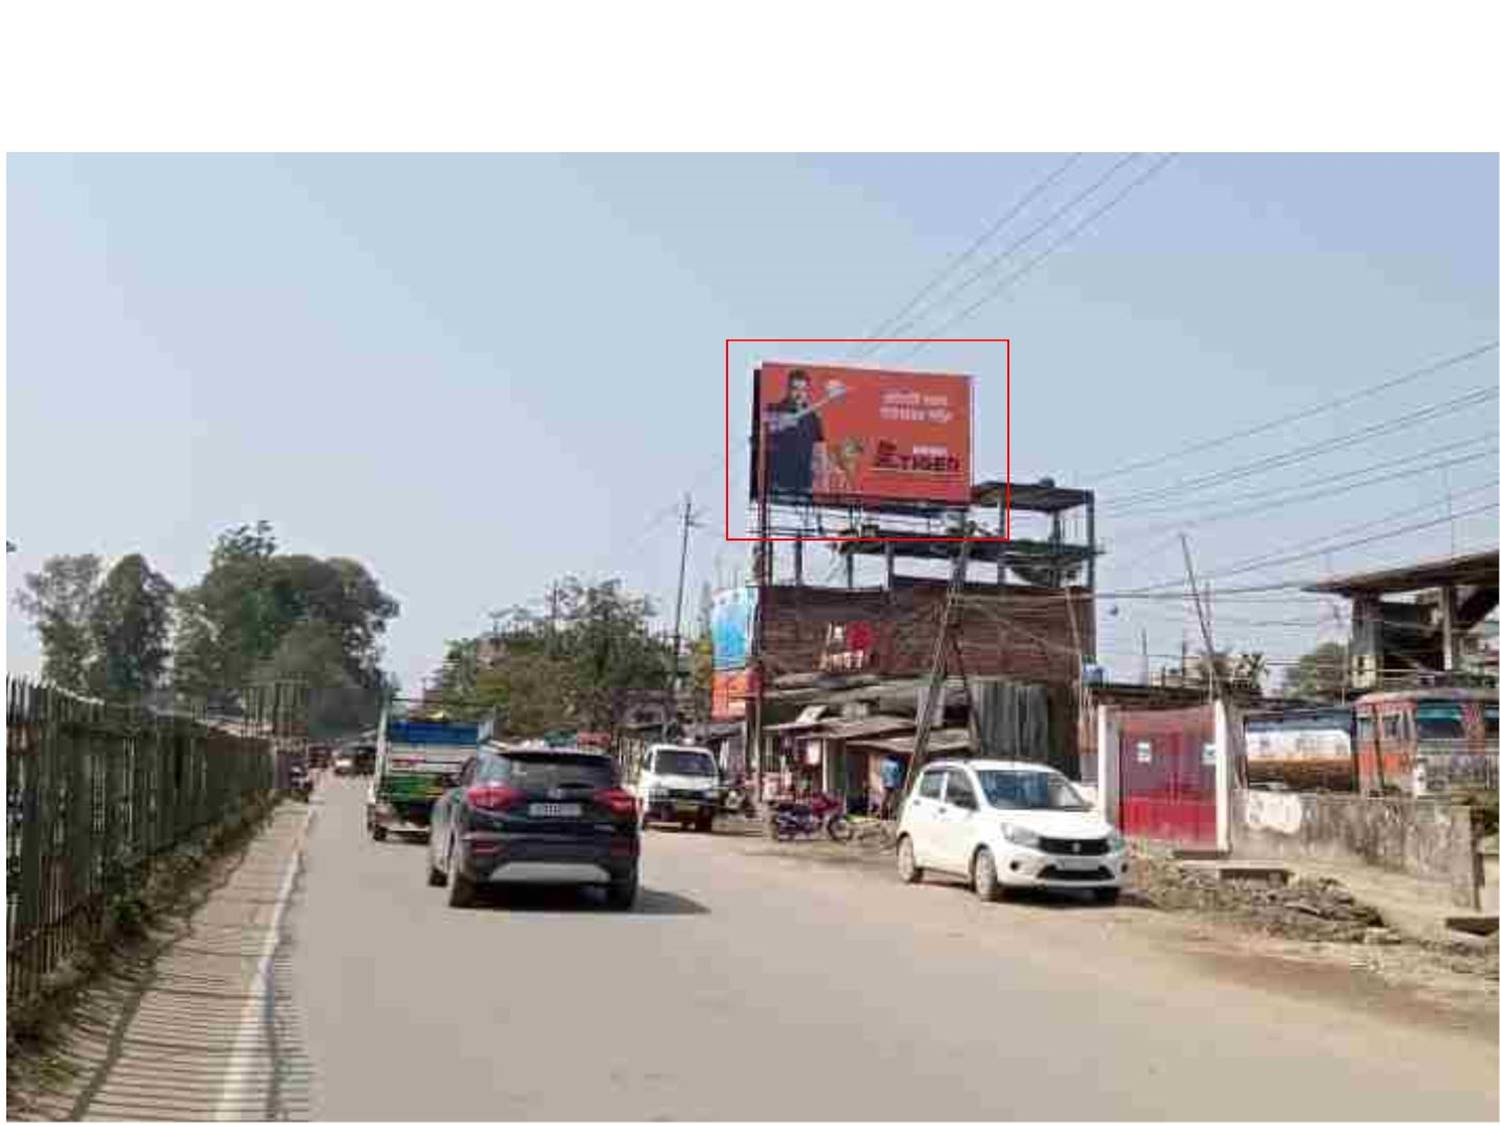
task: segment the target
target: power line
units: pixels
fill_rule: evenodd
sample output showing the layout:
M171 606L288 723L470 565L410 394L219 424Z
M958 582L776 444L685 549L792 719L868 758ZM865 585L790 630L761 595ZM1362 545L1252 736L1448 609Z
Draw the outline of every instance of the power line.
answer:
M1496 440L1495 434L1485 432L1416 453L1378 462L1342 473L1320 478L1320 484L1324 485L1361 476L1379 470L1423 461L1430 457L1482 443L1493 446ZM1195 498L1158 507L1152 507L1124 516L1124 520L1138 520L1182 509L1195 510L1208 505L1216 506L1287 495L1287 486L1278 486L1273 488L1235 494L1220 498ZM1444 462L1440 464L1424 465L1403 475L1416 475L1456 462ZM1487 455L1482 452L1464 460L1474 459Z
M1262 433L1280 426L1324 413L1454 366L1491 351L1497 347L1497 341L1490 341L1479 346L1402 374L1346 396L1217 437L1193 443L1157 457L1135 461L1094 475L1096 481L1156 466L1178 458Z
M1298 493L1285 493L1278 498L1236 508L1232 508L1213 514L1177 523L1163 521L1115 539L1114 542L1133 542L1139 539L1152 537L1165 528L1180 530L1240 518L1271 510L1278 511L1314 500L1343 495L1368 487L1398 479L1409 479L1413 474L1411 470L1403 470L1336 487L1318 487ZM1434 464L1421 471L1433 471L1494 456L1494 446L1485 450Z
M1024 277L1140 187L1160 173L1178 154L1171 153L1162 157L1103 204L1065 232L1042 252L1019 269L1010 274L978 300L944 322L927 334L935 338L976 312ZM899 358L909 357L928 345L928 341L921 341Z
M1281 453L1197 477L1183 479L1171 485L1130 494L1113 501L1111 506L1116 512L1167 496L1229 482L1320 457L1392 432L1454 413L1500 396L1500 392L1492 387L1478 389L1401 417L1374 424L1331 439L1306 443Z
M893 314L887 317L868 333L868 339L851 350L850 357L856 359L877 349L867 347L898 323L948 277L973 256L1031 202L1054 183L1081 158L1082 153L1073 153L1059 166L1035 185L1009 210L992 224L959 255L945 266L904 305Z
M1494 513L1494 504L1485 504L1433 519L1401 526L1379 534L1296 552L1271 554L1252 559L1240 565L1213 572L1204 577L1213 579L1266 569L1321 554L1344 550L1420 530L1452 523L1463 517L1484 512ZM1483 485L1453 494L1457 497L1497 488L1500 484L1492 481ZM1387 516L1382 519L1340 529L1338 534L1386 522L1395 516ZM1126 595L1169 588L1170 584L1162 583L1122 592ZM1275 589L1281 586L1268 586L1261 589ZM1431 506L1424 503L1423 508Z

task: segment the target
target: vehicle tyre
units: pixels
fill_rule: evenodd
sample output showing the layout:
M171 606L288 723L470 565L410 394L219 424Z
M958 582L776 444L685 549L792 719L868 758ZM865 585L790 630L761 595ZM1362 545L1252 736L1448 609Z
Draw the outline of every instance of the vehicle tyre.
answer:
M779 841L785 841L791 839L792 833L779 817L773 816L770 822L770 834L773 839Z
M846 843L852 838L852 828L845 816L837 815L830 818L826 826L826 831L830 838L837 842Z
M1003 894L1003 889L999 881L992 853L986 847L981 847L976 853L973 864L973 887L976 894L982 901L991 902L999 900Z
M696 827L699 832L708 833L712 833L714 818L711 816L703 816L697 822Z
M627 878L610 882L605 889L606 904L613 910L625 911L632 908L636 900L638 888L638 874L633 872Z
M1122 888L1117 887L1101 887L1093 889L1093 896L1095 901L1103 905L1112 905L1118 902Z
M476 886L474 882L466 877L460 871L454 870L448 874L448 904L451 908L462 909L471 906L475 898Z
M444 887L447 883L447 875L439 869L431 865L429 860L429 868L427 880L428 885L434 887Z
M897 867L898 875L903 883L914 884L921 881L924 873L921 867L916 864L914 847L910 836L902 836L899 841L897 851Z
M387 829L382 826L374 826L371 830L371 834L374 841L378 843L384 841L387 837Z

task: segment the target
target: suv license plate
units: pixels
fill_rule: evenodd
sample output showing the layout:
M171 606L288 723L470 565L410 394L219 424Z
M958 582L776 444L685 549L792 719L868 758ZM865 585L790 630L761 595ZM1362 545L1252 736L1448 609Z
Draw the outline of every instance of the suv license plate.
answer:
M574 803L569 804L553 803L534 803L529 806L529 814L534 817L577 817L581 815L581 805Z

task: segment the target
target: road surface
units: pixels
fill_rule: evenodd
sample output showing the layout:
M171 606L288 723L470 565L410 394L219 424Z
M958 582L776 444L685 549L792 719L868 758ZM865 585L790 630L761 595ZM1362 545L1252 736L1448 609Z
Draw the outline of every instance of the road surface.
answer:
M952 885L903 886L883 876L750 854L773 846L743 839L654 831L646 836L640 909L620 915L574 893L514 893L470 911L448 909L443 891L426 887L422 846L368 841L361 827L363 784L334 780L322 790L284 945L298 1030L285 1044L309 1087L295 1099L319 1119L1402 1119L1495 1119L1498 1113L1496 1036L1330 978L1264 972L1154 944L1132 922L1137 910L1030 903L983 905Z

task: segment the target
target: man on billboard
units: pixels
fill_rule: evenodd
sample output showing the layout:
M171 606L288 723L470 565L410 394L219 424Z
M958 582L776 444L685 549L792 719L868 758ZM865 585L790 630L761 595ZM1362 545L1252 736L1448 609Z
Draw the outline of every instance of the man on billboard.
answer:
M805 369L795 369L789 373L785 398L766 409L767 445L767 469L770 493L809 495L814 491L815 481L821 482L827 474L824 428L817 411L821 403L815 403L812 381ZM834 383L829 389L829 397L835 397L842 392L842 387Z

